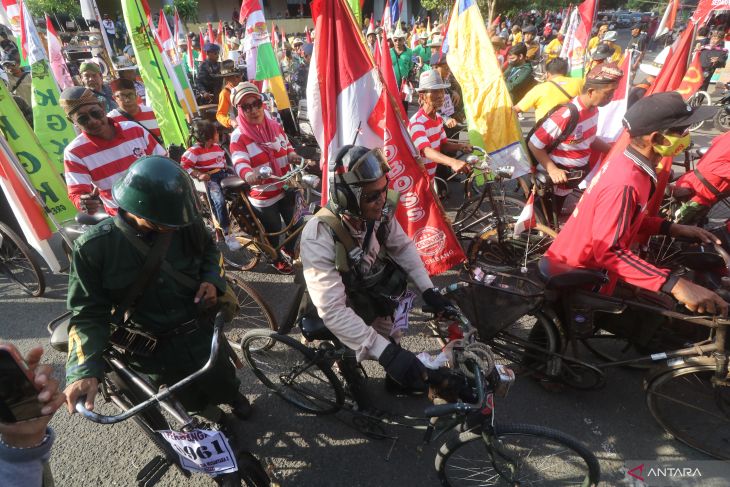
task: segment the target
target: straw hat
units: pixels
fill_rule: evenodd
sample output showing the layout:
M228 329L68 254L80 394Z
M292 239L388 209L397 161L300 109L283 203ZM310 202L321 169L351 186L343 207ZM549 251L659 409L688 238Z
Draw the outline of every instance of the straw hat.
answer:
M445 83L440 75L437 71L432 69L421 73L419 80L419 87L415 90L420 93L424 91L431 90L444 89L450 87L450 83Z

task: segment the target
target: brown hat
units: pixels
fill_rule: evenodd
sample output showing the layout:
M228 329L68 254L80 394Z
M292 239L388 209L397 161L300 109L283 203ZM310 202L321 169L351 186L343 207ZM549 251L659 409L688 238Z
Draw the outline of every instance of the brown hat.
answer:
M618 83L623 76L624 73L616 63L603 63L593 68L586 76L586 82L594 84L605 84Z
M113 93L122 90L136 90L135 86L134 81L127 79L120 78L114 80L110 83L110 87Z
M78 86L66 88L60 95L59 103L69 117L70 116L83 106L95 104L101 106L97 98L92 91L86 88Z

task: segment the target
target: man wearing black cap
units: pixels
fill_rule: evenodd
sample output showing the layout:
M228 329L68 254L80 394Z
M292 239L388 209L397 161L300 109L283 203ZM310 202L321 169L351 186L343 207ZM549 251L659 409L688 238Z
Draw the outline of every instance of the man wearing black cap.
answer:
M523 96L535 85L535 81L533 77L533 72L531 64L526 60L527 50L525 44L519 43L511 47L508 52L508 66L504 73L507 88L512 98L513 103L518 103Z
M220 69L219 59L220 47L216 44L208 42L204 46L204 51L206 55L206 60L199 65L197 75L197 81L198 87L202 92L210 94L210 100L217 100L222 89L224 80L216 75L220 74Z
M631 69L632 73L635 73L643 59L647 44L647 37L646 33L642 32L642 24L638 23L632 26L631 34L631 38L627 46L627 50L634 50L631 62Z
M670 293L691 311L701 313L727 313L728 304L713 292L644 261L630 249L639 231L645 235L659 234L720 243L712 234L701 228L676 224L658 217L647 215L646 206L656 189L657 176L654 169L663 157L675 156L690 144L688 127L693 123L712 117L714 110L710 107L691 108L677 92L666 92L649 96L637 101L625 115L623 122L631 138L627 149L606 161L591 182L572 215L544 256L548 263L562 263L577 268L586 268L606 271L610 279L601 292L612 294L617 280L649 291Z

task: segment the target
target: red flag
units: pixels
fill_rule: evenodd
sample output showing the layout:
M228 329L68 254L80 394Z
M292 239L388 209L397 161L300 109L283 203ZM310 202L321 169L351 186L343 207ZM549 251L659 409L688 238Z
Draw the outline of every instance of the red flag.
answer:
M178 41L180 32L179 31L180 20L177 8L175 6L174 13L174 22L173 35L175 43Z
M310 71L307 95L310 117L319 144L323 152L323 174L334 175L329 169L340 147L354 143L368 147L382 147L390 166L390 187L400 192L401 197L396 216L402 227L413 240L429 273L436 274L447 270L464 259L463 253L450 227L446 222L430 188L429 180L424 170L415 159L415 149L394 107L400 102L393 99L378 81L378 74L349 8L343 0L313 0L312 5L316 43ZM323 181L323 196L327 192Z
M702 85L704 79L699 54L697 51L694 55L693 60L682 79L679 87L677 90L683 97L686 100L693 96L699 89Z
M307 26L305 26L305 32L306 42L308 43L312 43L311 32Z
M584 50L587 45L591 32L596 9L596 0L585 0L578 8L579 14L581 18L581 21L576 30L576 36Z
M187 43L187 55L188 65L190 69L191 74L192 73L194 69L194 63L193 48L192 43L191 41Z
M281 30L281 40L284 45L286 44L287 40L287 39L283 26L282 26L280 30Z
M23 5L22 0L18 0L18 6L20 13L20 24L21 36L20 40L21 54L21 59L26 60L28 56L28 43L26 23L29 19L25 19L25 9ZM32 22L32 19L29 20Z
M209 21L207 24L208 34L208 41L211 43L216 43L216 38L213 29L212 25Z
M276 52L278 50L279 42L278 36L276 32L276 27L274 22L272 22L271 38L271 42L272 46Z
M74 86L74 83L65 60L62 53L62 44L51 21L50 17L46 13L47 42L48 46L49 62L51 69L58 83L61 90Z
M219 20L218 29L217 27L216 41L219 45L223 46L223 42L224 32L222 22L223 21Z
M501 14L500 14L492 21L491 25L497 27L500 25L501 19Z
M201 62L206 60L207 58L206 53L204 49L204 39L203 34L204 33L200 32L200 47L201 45L200 54L200 58Z

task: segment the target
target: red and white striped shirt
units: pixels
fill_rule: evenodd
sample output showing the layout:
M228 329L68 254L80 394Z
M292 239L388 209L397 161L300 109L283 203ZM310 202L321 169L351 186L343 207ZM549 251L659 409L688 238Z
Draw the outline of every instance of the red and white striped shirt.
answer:
M245 176L255 168L263 166L271 167L273 176L281 176L287 172L289 164L288 155L295 152L282 128L278 125L278 132L275 138L271 143L276 149L274 154L275 164L271 164L267 155L258 144L244 135L237 128L231 135L230 149L235 172L241 178L245 180ZM270 178L264 180L260 185L252 186L249 195L251 204L258 207L269 207L284 197L283 187L284 182L273 184L274 180ZM261 191L264 187L268 187L265 191Z
M153 109L145 105L140 104L139 106L140 110L134 115L131 116L135 121L142 125L146 128L153 134L161 140L161 132ZM129 119L121 113L121 109L117 108L109 112L107 116L117 122L129 121Z
M430 178L433 178L437 167L437 163L425 157L423 153L424 149L430 147L436 151L440 151L442 142L447 139L441 117L436 114L434 118L428 117L421 107L412 117L409 122L408 129L414 144L421 154L424 166Z
M181 165L189 174L194 170L205 172L225 168L225 153L219 144L213 143L210 147L206 148L197 143L185 152L181 159Z
M69 197L77 208L81 209L79 196L93 192L94 187L99 188L99 195L108 214L116 214L117 205L111 195L112 186L138 158L148 155L166 155L165 149L155 141L153 137L136 123L128 121L118 122L110 120L115 132L114 139L108 140L81 132L64 150L64 171Z
M571 101L578 109L578 122L572 133L549 154L550 159L555 163L563 167L576 168L587 166L591 153L591 145L596 138L599 113L597 107L589 108L581 103L579 95ZM535 132L529 142L539 149L543 149L549 145L567 128L570 118L570 110L565 106L555 111ZM572 190L555 187L555 195L568 195Z

